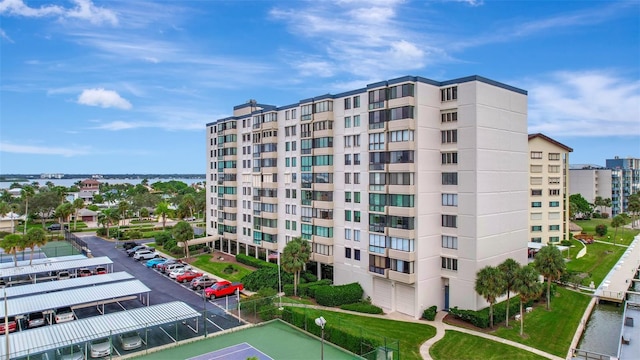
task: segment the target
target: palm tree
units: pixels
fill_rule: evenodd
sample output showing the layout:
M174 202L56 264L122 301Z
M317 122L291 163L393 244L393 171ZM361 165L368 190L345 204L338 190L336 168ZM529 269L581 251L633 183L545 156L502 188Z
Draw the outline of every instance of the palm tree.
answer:
M21 197L25 202L25 217L24 224L23 235L26 234L27 225L29 216L29 210L28 212L29 204L29 199L33 197L35 194L35 190L32 186L26 185L22 188L21 193Z
M110 236L109 226L120 220L117 212L115 209L111 208L107 208L102 210L98 218L98 222L103 225L106 229L106 235L108 239Z
M294 295L297 295L297 286L300 280L300 274L306 265L310 258L311 252L311 247L309 242L298 237L292 239L289 243L287 243L283 251L281 259L281 265L283 270L294 275Z
M77 226L77 222L78 214L79 210L83 209L85 206L84 200L82 198L78 198L73 201L72 206L75 213L74 220L74 230L76 230Z
M490 327L493 328L493 306L499 296L504 295L504 280L499 271L496 267L486 266L477 273L475 287L475 291L489 303L490 309L489 313Z
M121 219L123 220L123 225L127 225L124 222L126 218L127 211L129 208L129 203L126 201L120 201L118 205L118 210L121 215Z
M30 260L30 265L32 265L33 255L36 246L40 247L47 243L47 236L45 231L41 228L37 227L38 228L33 228L28 231L25 237L24 246L31 249Z
M57 207L55 211L55 216L59 219L61 226L60 225L60 230L61 234L63 232L65 228L64 226L69 217L73 212L73 205L70 203L66 202L61 204Z
M534 261L534 268L547 279L547 290L546 294L547 300L547 310L550 310L550 292L551 282L560 278L567 268L561 252L556 246L548 245L541 248L536 255Z
M14 233L15 231L15 224L14 224L16 212L19 210L19 205L15 203L13 203L9 205L12 214L11 217L11 228L12 228L11 232Z
M18 234L9 234L11 235L6 235L2 241L0 241L0 246L4 251L5 253L13 255L15 268L17 265L17 252L23 249L22 236Z
M604 204L604 199L600 196L596 196L594 200L594 201L593 205L599 208L600 208L600 213L602 213L602 207L603 207L605 203Z
M182 205L186 207L189 211L191 217L195 216L194 215L194 209L196 205L196 201L194 196L191 194L186 194L182 199Z
M8 203L3 201L0 201L0 218L4 218L10 211L10 207Z
M543 286L538 280L539 274L532 266L524 266L519 268L515 275L514 290L519 293L520 299L520 318L521 324L520 331L520 335L523 336L524 319L523 308L523 304L540 296L543 290Z
M614 237L614 245L616 244L616 240L618 227L622 226L626 223L625 218L621 215L619 214L614 217L611 222L611 226L615 228Z
M506 320L506 328L509 324L510 295L514 288L516 277L517 272L520 268L520 264L514 260L509 258L499 265L498 264L498 268L503 278L503 283L504 287L503 290L507 295Z
M181 221L176 224L172 230L172 234L174 238L177 242L182 242L184 246L185 250L186 258L189 258L189 248L188 241L194 238L194 233L193 229L189 223Z
M165 201L159 202L155 210L155 214L162 217L163 230L165 230L166 222L166 218L169 213L170 213L169 204Z

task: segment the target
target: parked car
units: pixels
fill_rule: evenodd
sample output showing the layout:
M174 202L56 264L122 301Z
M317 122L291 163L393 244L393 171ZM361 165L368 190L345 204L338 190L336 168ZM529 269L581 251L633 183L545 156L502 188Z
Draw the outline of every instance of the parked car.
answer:
M91 276L92 274L91 270L87 268L82 268L78 270L78 276L80 277L84 277Z
M217 282L217 279L211 277L207 275L204 275L193 279L190 284L192 289L198 290L203 289L212 285Z
M149 260L155 258L159 256L159 254L157 251L148 249L144 249L136 252L133 256L134 259L139 261L142 260Z
M146 245L142 244L143 245L138 245L131 248L127 250L126 251L129 257L132 257L137 251L148 248Z
M13 316L9 316L7 320L8 320L8 332L10 333L16 331L17 327L17 323L15 317ZM0 323L0 334L5 334L7 330L6 331L4 317Z
M167 275L173 271L177 269L185 268L187 265L188 264L180 263L173 263L175 264L171 264L163 268L163 273L166 273Z
M164 263L168 260L166 258L159 257L152 259L148 260L145 264L146 267L151 268L155 268L159 265Z
M108 272L106 267L102 266L97 266L94 271L96 275L105 274L109 273Z
M73 311L70 307L61 307L63 308L59 308L54 311L55 315L55 322L58 323L62 323L75 320L75 315Z
M90 346L90 354L92 358L96 358L109 356L111 353L111 343L109 338L102 338L95 340L91 341Z
M174 259L170 259L162 263L157 265L157 269L164 273L166 272L167 267L173 264L182 263L182 261L180 260Z
M72 345L56 349L57 359L62 360L84 360L84 354L81 349L79 345Z
M190 217L186 217L185 216L184 221L189 221L189 222L197 220L196 219L196 217L192 216Z
M127 241L122 244L124 250L128 250L132 248L141 245L134 241Z
M142 345L142 340L137 331L127 332L128 333L119 334L118 337L122 346L123 350L130 350L138 348Z
M205 296L209 299L221 297L231 295L239 291L243 290L243 284L238 282L234 283L227 281L220 281L205 289Z
M28 328L33 328L45 325L46 324L44 316L42 312L32 312L34 313L30 313L27 317L28 324Z
M61 271L60 271L56 274L58 280L62 280L69 279L71 276L70 272L65 270Z
M192 271L194 270L188 270L183 273L183 274L176 276L176 281L180 282L181 283L190 282L197 277L199 277L203 275L203 273Z
M52 231L57 231L61 230L62 226L60 223L56 223L49 225L47 228L47 230ZM64 227L65 230L68 230L68 225L65 224Z
M183 266L179 266L172 269L169 273L169 277L173 279L175 279L179 276L182 275L188 271L189 271L190 268L189 268L183 264L181 265Z

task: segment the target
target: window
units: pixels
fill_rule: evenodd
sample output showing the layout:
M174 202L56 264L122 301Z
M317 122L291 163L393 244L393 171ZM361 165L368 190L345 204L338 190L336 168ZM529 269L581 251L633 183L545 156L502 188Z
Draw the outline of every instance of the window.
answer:
M457 130L443 130L445 131L441 131L441 141L443 144L448 143L457 143Z
M369 108L370 110L384 107L384 102L388 99L386 98L387 94L387 90L388 89L384 88L383 89L373 90L374 91L369 91Z
M395 131L389 132L389 142L398 142L413 141L414 139L414 131L412 130L402 130L400 131Z
M542 242L542 238L540 237L532 237L531 240L531 242L537 243L541 243Z
M530 219L533 220L542 220L542 213L538 212L534 213L531 213L530 215Z
M357 154L353 154L354 160L354 165L360 165L361 163L360 159L360 155L358 152Z
M442 152L441 155L442 164L457 164L458 162L457 152Z
M359 211L354 211L354 222L360 223L361 221L361 212Z
M353 173L353 183L356 184L360 184L360 173Z
M389 99L393 99L398 98L409 96L414 96L414 84L404 84L402 85L394 86L389 89Z
M531 192L531 196L541 196L542 194L542 190L540 189L532 189Z
M548 159L551 160L560 160L560 153L549 153L548 155Z
M550 231L559 231L560 229L560 225L550 225L549 228Z
M351 118L350 116L346 116L344 119L344 127L346 128L350 128L351 126Z
M360 230L354 229L354 241L359 242L360 242L360 234L361 234Z
M351 173L344 173L345 178L344 182L346 183L344 184L350 184L351 182Z
M351 221L351 214L352 214L351 210L345 210L345 221Z
M558 242L560 241L559 237L555 236L551 236L553 237L549 237L549 242L554 243Z
M351 258L351 248L345 248L345 258Z
M374 134L369 134L369 150L384 150L385 140L385 134L383 133L372 133Z
M360 96L354 96L353 99L353 107L355 108L359 108L360 106Z
M445 206L457 206L458 204L458 195L456 194L451 194L443 193L442 196L442 205Z
M559 202L557 201L553 201L549 202L549 207L559 207Z
M534 232L538 232L542 231L542 226L537 225L535 226L531 226L531 231Z
M549 212L548 217L549 220L559 220L560 218L560 212Z
M457 120L457 111L448 111L450 112L445 112L441 113L441 121L442 123L449 122L456 122Z
M542 173L542 165L531 165L530 168L530 172L533 173Z
M458 176L457 172L443 172L442 175L442 185L457 185L458 183Z
M530 180L530 185L542 185L542 177L531 177Z
M455 100L457 99L457 86L454 86L443 89L441 89L441 102Z
M441 257L442 263L442 269L456 271L458 270L458 266L457 259L445 257Z
M361 201L361 193L359 192L354 192L354 203L360 203Z
M552 196L559 196L560 194L560 189L549 189L549 195Z
M542 202L532 202L531 205L532 208L540 208L542 206L541 203Z
M354 260L359 261L361 260L361 253L359 249L354 249Z
M360 125L360 115L354 115L353 118L353 126L355 127L359 127Z
M457 216L455 215L442 215L441 218L442 225L443 227L447 227L456 228L457 226Z
M352 230L350 229L345 229L345 240L351 240L351 236Z
M345 192L345 202L351 202L351 192Z
M442 242L442 248L457 249L458 247L458 241L457 237L453 236L443 235L441 236Z
M549 173L559 173L560 171L560 166L558 165L549 165L548 168Z
M344 158L345 165L351 165L351 154L346 154L345 153Z
M351 107L351 98L345 98L344 101L344 109L350 109Z
M390 243L390 248L396 250L408 252L412 252L415 251L414 244L415 244L414 239L410 239L394 237L390 237L389 239Z
M388 246L387 238L384 235L370 234L369 243L369 252L383 254Z
M558 177L549 177L549 184L560 184L560 178Z
M530 155L531 159L542 159L543 155L542 152L538 151L531 151Z
M389 110L389 119L390 121L395 120L408 119L412 119L414 116L414 107L412 106L403 106L405 107L394 108Z

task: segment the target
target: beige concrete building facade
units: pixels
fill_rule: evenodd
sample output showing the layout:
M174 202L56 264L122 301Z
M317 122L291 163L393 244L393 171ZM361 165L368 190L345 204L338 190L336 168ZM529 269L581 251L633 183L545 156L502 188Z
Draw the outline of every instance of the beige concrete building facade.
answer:
M527 127L527 91L476 76L440 82L418 77L408 76L377 83L345 93L301 100L295 104L279 107L251 102L234 107L233 116L207 124L207 211L211 220L207 225L207 235L216 235L215 248L234 254L241 253L275 258L292 237L301 237L311 243L313 268L320 277L332 277L335 284L359 282L374 303L390 311L398 311L418 318L426 307L478 309L487 305L474 291L475 275L485 265L495 266L509 257L525 264L528 236L529 153Z

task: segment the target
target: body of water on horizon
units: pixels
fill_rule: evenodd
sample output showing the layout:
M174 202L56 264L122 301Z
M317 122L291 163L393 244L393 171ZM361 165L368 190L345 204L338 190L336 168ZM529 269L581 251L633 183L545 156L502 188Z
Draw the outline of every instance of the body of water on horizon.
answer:
M30 184L37 181L43 187L47 182L51 182L56 186L60 186L69 187L75 184L76 182L85 180L86 179L75 178L73 179L33 179L29 181L4 181L0 182L0 189L8 189L13 183L26 184ZM150 185L156 182L168 182L174 180L183 182L190 186L194 183L203 182L207 179L205 177L199 178L181 178L177 177L175 178L147 178L149 185ZM134 185L140 184L145 178L103 178L101 179L95 179L101 183L116 184L124 184L126 183Z

